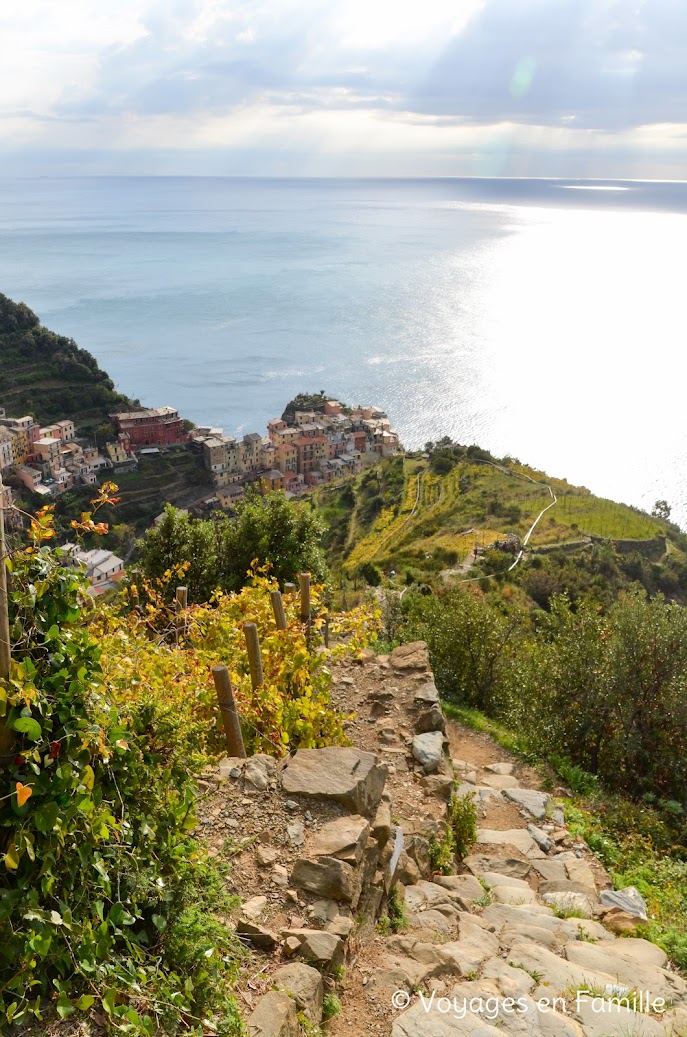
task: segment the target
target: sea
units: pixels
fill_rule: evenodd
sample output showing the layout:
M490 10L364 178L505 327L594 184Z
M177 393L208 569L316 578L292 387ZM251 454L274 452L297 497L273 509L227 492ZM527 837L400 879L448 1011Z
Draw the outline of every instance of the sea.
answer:
M45 325L91 351L121 391L149 406L172 405L195 423L221 426L229 434L261 431L298 391L325 392L350 404L371 403L385 408L406 447L415 448L446 435L463 444L477 443L499 457L506 454L607 497L650 510L657 498L669 501L674 519L687 529L687 319L685 313L685 256L687 252L687 183L543 179L286 179L169 177L36 179L0 179L0 291L31 306Z

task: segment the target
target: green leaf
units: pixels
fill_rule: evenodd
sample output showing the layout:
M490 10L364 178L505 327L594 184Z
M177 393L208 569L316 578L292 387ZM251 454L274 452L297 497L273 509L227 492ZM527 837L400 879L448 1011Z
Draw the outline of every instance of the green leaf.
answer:
M57 1014L63 1019L72 1014L76 1010L70 1002L66 994L61 992L56 1005Z
M116 990L111 987L101 999L104 1011L109 1015L113 1015L116 996Z
M40 740L42 736L42 730L37 721L30 717L20 717L12 723L13 729L20 733L24 733L30 739L34 741Z
M88 1010L95 1002L95 998L91 995L85 994L80 997L76 1003L76 1006L79 1010L84 1011Z
M59 818L60 812L58 805L53 801L44 804L34 812L33 817L34 824L37 831L44 834L52 832Z

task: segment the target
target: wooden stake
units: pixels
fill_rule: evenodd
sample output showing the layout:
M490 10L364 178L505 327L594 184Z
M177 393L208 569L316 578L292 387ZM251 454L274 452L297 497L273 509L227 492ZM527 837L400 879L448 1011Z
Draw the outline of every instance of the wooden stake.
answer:
M225 730L228 753L230 757L246 758L246 755L238 713L236 709L231 681L228 669L225 665L215 665L212 671L220 710Z
M4 518L5 502L4 486L0 474L0 678L9 679L11 663L11 648L9 622L7 580L7 568L5 562L7 555ZM0 764L7 764L11 759L14 740L12 732L5 726L4 719L0 717Z
M281 593L278 589L271 591L271 598L273 610L275 618L276 626L278 630L285 630L287 625L285 611Z
M292 594L296 592L296 584L291 582L286 582L284 585L284 594Z
M325 648L329 648L330 633L329 628L329 613L326 613L324 619L323 632L324 644Z
M299 573L300 593L300 614L301 622L309 626L311 617L310 588L310 573Z
M245 623L243 627L249 661L252 688L256 690L264 681L259 640L256 623Z
M181 634L186 632L186 618L181 614L187 609L188 595L188 588L185 586L178 586L176 589L176 603L177 619L175 633L175 639L177 646Z

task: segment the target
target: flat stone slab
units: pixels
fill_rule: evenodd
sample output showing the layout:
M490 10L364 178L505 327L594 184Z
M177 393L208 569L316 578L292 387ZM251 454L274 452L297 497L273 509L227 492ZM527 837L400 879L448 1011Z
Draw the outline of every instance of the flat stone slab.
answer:
M500 775L512 775L514 768L514 764L507 762L499 762L497 763L487 765L484 769L490 773Z
M576 1011L575 1018L582 1024L586 1037L666 1037L668 1031L662 1023L647 1015L607 1002L603 1011L599 1000L590 998L581 998L575 1004Z
M520 787L518 779L511 775L491 774L486 774L483 780L483 784L495 790L502 791L507 789Z
M524 809L534 818L541 821L546 817L546 812L548 804L549 798L546 794L535 790L520 788L507 788L504 792L505 797Z
M529 833L524 829L495 830L479 829L477 843L481 846L494 846L498 847L511 846L530 859L541 858L546 856Z
M558 891L545 893L541 896L545 903L564 915L577 915L577 917L591 919L594 913L594 905L586 893L575 891Z
M559 995L563 992L580 989L589 989L591 983L594 989L606 990L607 985L611 987L618 982L609 971L597 970L574 963L562 958L548 949L536 943L524 942L511 946L508 961L517 967L524 967L530 974L535 973L542 977L542 996Z
M642 946L646 941L625 940L620 938L610 942L604 942L601 946L584 942L571 942L565 945L564 951L567 959L579 966L606 972L613 976L614 983L620 983L630 989L648 992L653 997L662 997L675 1003L685 1003L687 999L687 983L678 974L669 972L653 963L660 956ZM624 943L635 943L634 952L627 952L624 948ZM644 961L639 955L646 955Z
M480 876L481 881L490 888L496 886L510 886L530 889L529 884L523 879L493 871L485 871Z
M355 813L368 816L374 813L379 805L387 774L386 768L373 753L346 747L327 747L319 749L299 749L282 771L282 787L287 794L337 802Z
M541 863L549 863L544 861L536 861L530 862L511 857L472 854L465 858L463 863L473 874L478 876L490 871L509 876L524 879L530 874L532 867L536 867Z
M370 831L370 824L368 820L359 815L348 815L325 824L316 834L308 850L308 857L331 857L357 864L361 859Z
M508 904L516 906L525 905L536 905L538 902L535 892L525 884L521 886L505 885L500 885L494 886L491 890L492 899L497 903Z
M446 876L438 876L434 879L436 884L467 901L481 900L484 895L484 889L478 879L469 873L464 875Z

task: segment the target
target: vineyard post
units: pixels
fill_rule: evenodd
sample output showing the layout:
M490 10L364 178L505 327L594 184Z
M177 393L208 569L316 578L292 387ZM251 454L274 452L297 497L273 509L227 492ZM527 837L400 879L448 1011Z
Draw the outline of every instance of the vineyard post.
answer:
M286 630L286 616L281 593L277 588L270 593L277 630Z
M330 633L329 628L329 615L328 611L325 615L324 620L323 630L324 644L325 648L329 648Z
M291 594L295 593L296 589L296 584L289 582L285 582L284 587L284 594Z
M228 752L231 757L245 758L246 754L240 724L238 713L236 709L231 681L228 669L225 665L215 665L212 670L218 702L225 730Z
M5 562L7 555L5 533L4 513L5 509L5 491L0 474L0 678L8 680L10 675L11 661L11 649L8 606L7 569ZM4 719L0 717L0 764L10 762L13 742L13 734L5 725Z
M176 589L176 608L177 616L175 630L175 639L177 646L179 642L180 634L186 632L186 618L182 615L185 611L187 607L188 597L188 588L185 586L178 586Z
M243 627L244 631L249 662L252 688L255 690L262 684L264 679L259 639L257 627L255 623L244 623Z
M306 637L309 641L311 629L311 611L310 588L310 572L299 573L300 595L300 618L306 629Z

